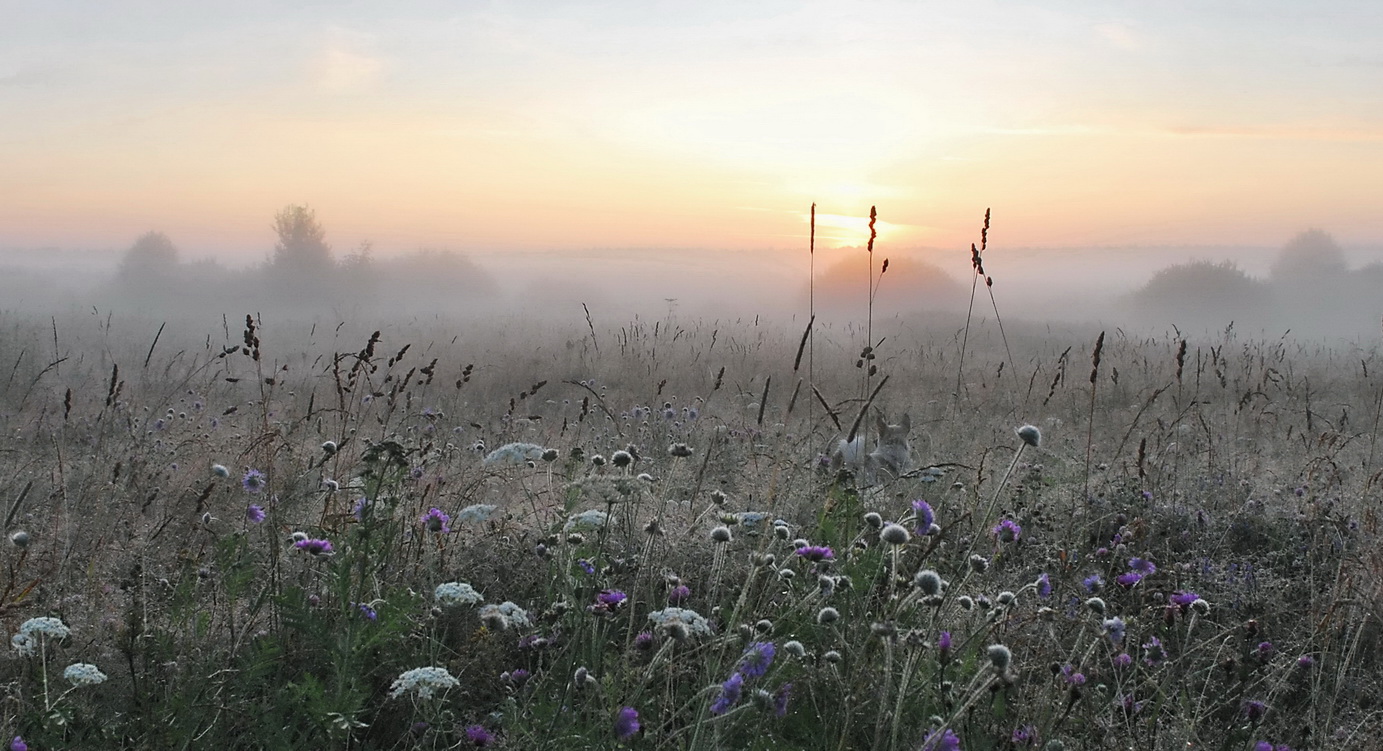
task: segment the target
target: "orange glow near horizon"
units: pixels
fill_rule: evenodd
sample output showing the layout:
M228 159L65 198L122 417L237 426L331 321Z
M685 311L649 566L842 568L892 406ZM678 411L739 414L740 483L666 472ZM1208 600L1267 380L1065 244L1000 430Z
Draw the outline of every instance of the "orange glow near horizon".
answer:
M994 208L993 240L1014 246L1141 244L1278 244L1307 226L1324 227L1345 242L1382 243L1383 110L1371 96L1377 72L1345 63L1371 43L1373 18L1311 26L1262 19L1250 32L1284 42L1278 60L1227 37L1221 50L1180 26L1188 21L1151 8L1130 19L1091 19L1072 13L1025 8L1016 19L985 5L942 18L900 3L880 2L863 16L815 7L756 13L717 3L664 16L630 4L623 12L475 13L437 20L406 4L386 17L309 16L276 35L236 18L222 32L189 20L157 31L154 49L188 57L186 72L101 45L131 20L94 14L91 36L44 37L37 18L25 49L0 55L0 247L123 247L149 228L165 231L191 255L263 256L272 247L271 217L283 205L302 202L314 207L338 253L370 240L383 254L430 246L466 250L613 247L795 248L805 246L807 206L818 203L818 238L831 245L863 245L869 206L878 206L880 244L968 248L987 206ZM1318 47L1291 48L1289 34L1339 43L1339 69L1291 67ZM1234 29L1241 20L1209 11L1196 27Z

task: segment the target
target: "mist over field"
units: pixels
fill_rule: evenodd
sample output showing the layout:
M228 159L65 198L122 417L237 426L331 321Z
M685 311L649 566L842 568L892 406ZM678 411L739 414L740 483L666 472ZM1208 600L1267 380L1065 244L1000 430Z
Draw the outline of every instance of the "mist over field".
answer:
M136 241L122 249L0 249L0 296L6 309L41 315L90 307L149 317L237 316L249 311L297 318L466 319L488 318L579 319L588 311L605 319L683 320L749 317L781 322L804 320L814 311L821 322L863 322L870 314L867 286L873 281L873 318L902 317L944 327L971 316L981 321L997 316L1028 325L1073 324L1210 335L1229 325L1264 337L1347 338L1378 333L1383 309L1383 246L1343 247L1324 231L1305 232L1277 247L987 248L982 259L992 287L978 276L972 307L970 250L876 247L872 255L861 247L769 250L722 250L691 248L594 248L585 250L401 251L327 251L321 266L296 280L266 252L260 262L246 261L249 254L223 259L181 249L170 239L152 255Z

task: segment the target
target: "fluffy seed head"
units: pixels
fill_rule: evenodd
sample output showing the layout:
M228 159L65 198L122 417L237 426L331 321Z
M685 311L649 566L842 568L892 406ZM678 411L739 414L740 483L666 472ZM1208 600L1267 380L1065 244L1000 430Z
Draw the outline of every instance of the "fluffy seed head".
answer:
M1041 434L1040 429L1032 425L1022 425L1016 432L1018 436L1026 445L1039 448L1041 440Z
M942 578L935 570L925 569L920 571L914 576L913 583L916 588L926 596L938 595L941 591L942 585Z
M1012 654L1009 648L1001 644L993 644L988 647L986 652L991 664L997 671L1002 672L1006 671L1010 666L1012 659Z
M833 623L839 619L840 615L837 609L828 606L821 609L817 615L817 622L822 625Z
M900 546L906 544L910 539L910 534L906 528L894 523L889 523L880 531L880 539L886 543L896 546Z
M710 531L710 539L715 543L720 544L729 543L733 538L731 531L727 526L722 525L714 528Z

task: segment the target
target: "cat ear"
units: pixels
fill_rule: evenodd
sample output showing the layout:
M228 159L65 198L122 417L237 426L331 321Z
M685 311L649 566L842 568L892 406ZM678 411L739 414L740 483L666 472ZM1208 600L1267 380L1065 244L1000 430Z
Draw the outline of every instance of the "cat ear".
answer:
M888 426L886 420L881 412L876 412L876 425L880 433L886 430Z

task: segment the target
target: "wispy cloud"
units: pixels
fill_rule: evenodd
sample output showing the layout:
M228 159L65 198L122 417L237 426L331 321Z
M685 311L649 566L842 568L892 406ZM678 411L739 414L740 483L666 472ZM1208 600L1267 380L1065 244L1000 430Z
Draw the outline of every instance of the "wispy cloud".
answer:
M346 93L370 89L379 82L385 69L384 59L367 51L373 40L369 35L335 27L329 30L326 42L316 56L312 59L309 73L312 83L320 89L330 93Z

